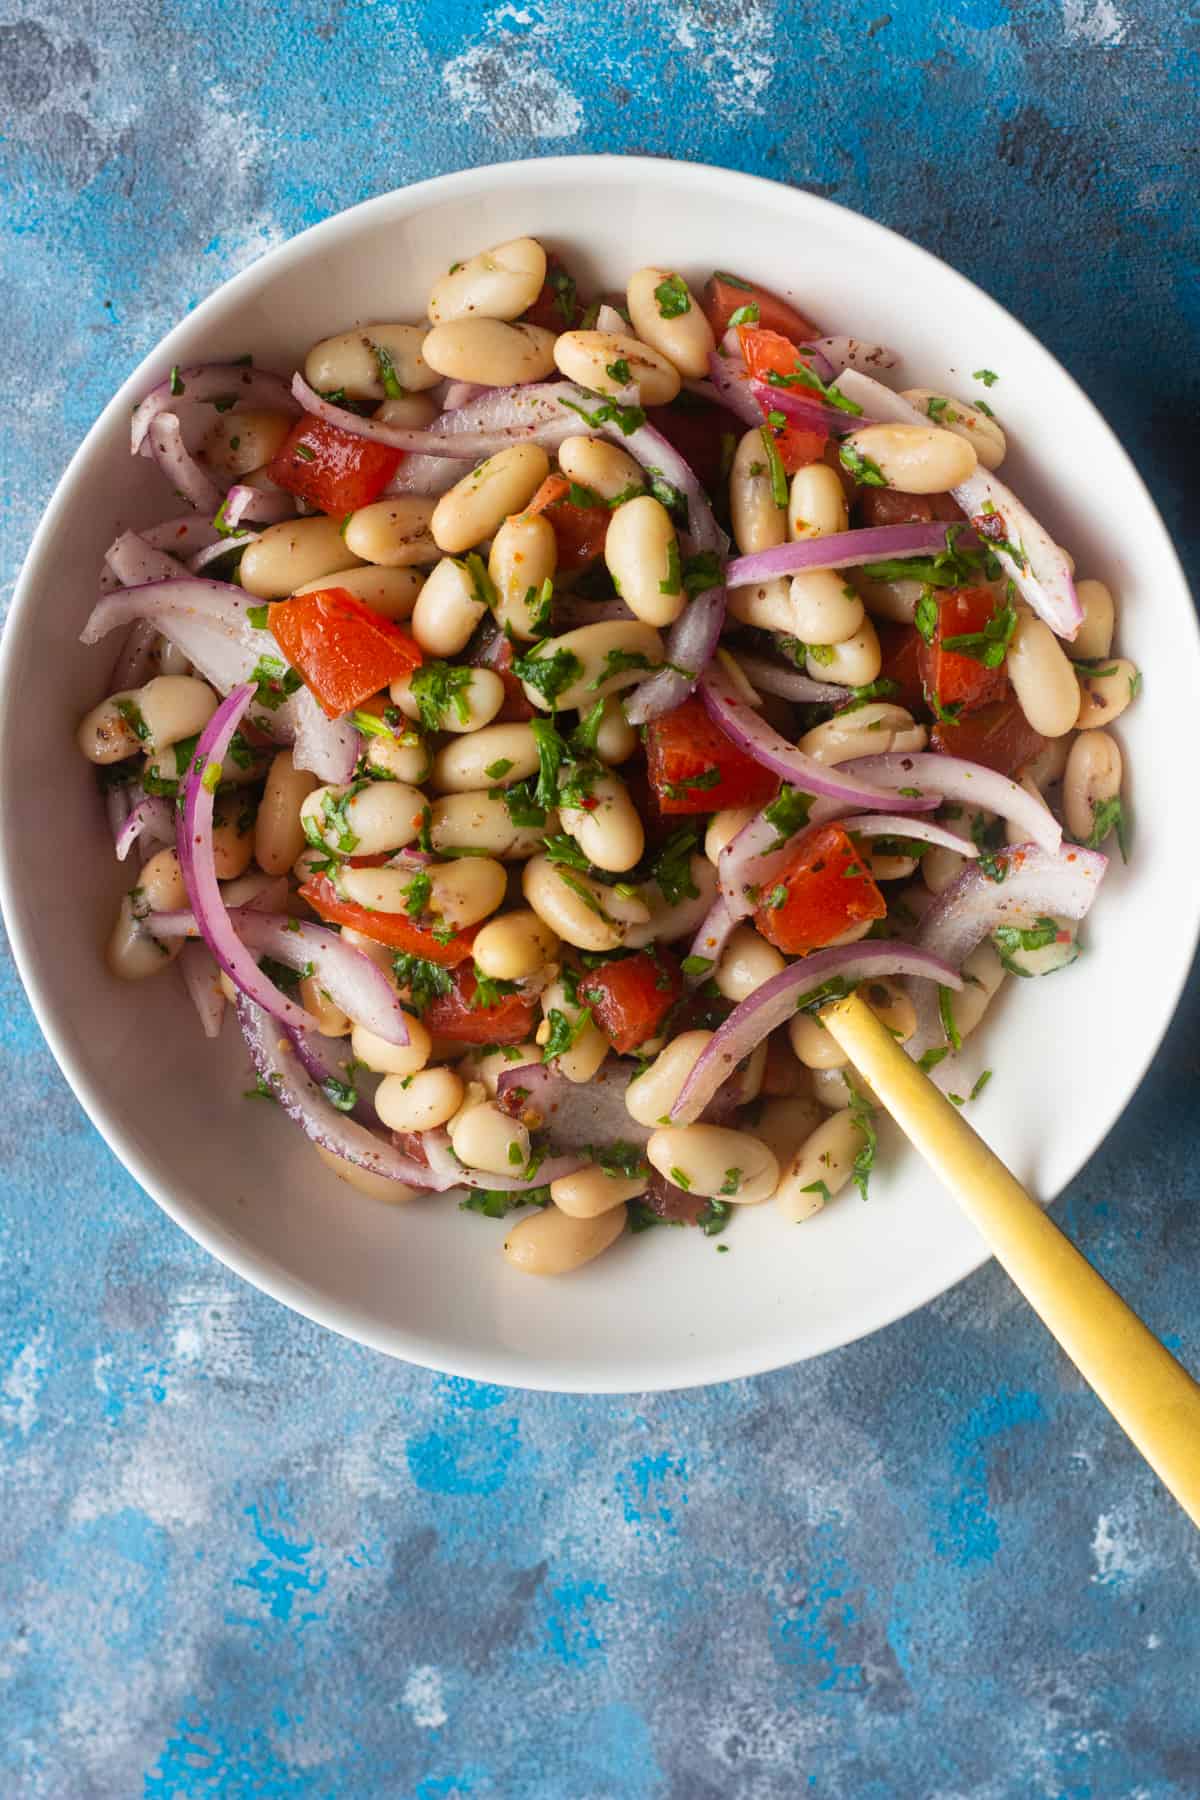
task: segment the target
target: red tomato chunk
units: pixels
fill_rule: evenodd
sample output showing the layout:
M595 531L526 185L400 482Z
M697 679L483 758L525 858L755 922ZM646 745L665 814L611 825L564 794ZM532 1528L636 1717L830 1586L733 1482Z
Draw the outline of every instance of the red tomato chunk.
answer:
M422 663L421 651L408 633L386 620L345 589L331 588L298 595L270 607L269 627L287 662L299 672L327 715L333 719L356 708L395 679L410 673Z
M655 953L645 952L603 964L578 983L579 998L592 1007L594 1019L617 1053L625 1055L655 1036L683 991L683 977L677 960L666 950Z
M983 707L952 723L938 722L931 733L931 749L979 763L1004 775L1012 776L1044 748L1048 741L1029 725L1014 699L1009 698Z
M284 490L300 496L330 515L342 516L374 501L391 480L404 456L402 452L354 435L308 415L297 422L267 470L268 477Z
M448 967L455 966L471 956L474 932L456 934L441 942L432 931L423 928L405 914L380 911L340 898L328 876L317 874L301 885L300 894L324 921L352 928L374 941Z
M520 994L501 994L493 1005L479 1004L476 974L464 965L454 968L452 993L434 996L424 1011L423 1022L434 1036L465 1043L516 1043L532 1038L537 1023L537 1008L533 1001Z
M944 648L944 641L959 636L981 634L1002 605L987 588L946 589L937 596L938 619L932 643L920 642L920 671L925 693L943 709L957 708L965 714L1006 696L1009 683L1003 667L987 668L980 660L962 652Z
M704 288L701 304L718 342L729 327L731 316L744 306L753 305L758 307L758 323L764 328L781 334L796 344L810 343L821 335L819 328L789 303L769 290L740 276L719 271L714 273Z
M738 335L750 375L765 382L771 374L791 375L799 368L807 366L794 344L776 331L748 326L738 326ZM798 469L822 458L827 438L825 430L812 429L786 421L767 425L787 473L795 473Z
M777 778L734 745L710 719L701 701L692 698L647 726L646 749L650 779L659 810L664 814L707 813L730 807L761 806L774 796L780 786Z
M552 474L546 478L526 509L527 514L543 513L555 533L558 571L563 573L581 570L596 560L603 550L611 513L607 506L578 504L569 498L572 484L563 476Z
M768 893L761 895L754 921L761 935L787 954L805 954L825 947L854 926L886 916L886 902L846 832L839 825L817 826L801 836L793 862Z

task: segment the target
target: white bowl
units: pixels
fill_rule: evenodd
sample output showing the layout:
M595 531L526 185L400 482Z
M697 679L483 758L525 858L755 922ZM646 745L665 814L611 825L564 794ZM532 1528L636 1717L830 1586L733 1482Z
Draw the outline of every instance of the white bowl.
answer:
M740 1212L721 1243L678 1229L628 1237L599 1261L565 1281L528 1280L501 1259L502 1226L431 1199L400 1210L373 1203L333 1178L275 1108L243 1100L248 1066L232 1021L218 1045L206 1042L173 976L127 988L108 976L100 954L122 886L91 774L74 749L75 722L104 692L114 646L85 651L77 640L114 527L167 517L172 504L151 464L127 454L130 406L170 365L253 353L259 363L290 369L312 341L363 318L420 317L431 280L463 253L528 232L566 253L583 286L616 285L642 263L675 265L701 279L717 263L791 294L827 328L885 342L905 355L898 382L978 393L970 372L986 364L1002 378L989 395L1010 436L1005 476L1075 555L1080 572L1105 578L1119 599L1119 646L1143 667L1146 694L1120 723L1137 818L1134 863L1113 866L1086 930L1086 955L1054 980L1009 982L981 1034L974 1065L996 1073L969 1115L1022 1179L1048 1200L1079 1170L1126 1105L1161 1041L1192 959L1200 904L1200 841L1180 812L1200 682L1196 623L1182 573L1154 504L1112 432L1056 361L1001 307L938 260L879 226L802 192L730 172L652 159L586 157L525 162L455 174L362 204L270 253L187 316L113 398L71 463L39 529L14 600L0 673L0 894L21 973L44 1033L83 1107L130 1172L180 1225L235 1271L308 1316L380 1350L456 1374L527 1387L610 1392L673 1388L749 1375L827 1350L887 1323L942 1291L983 1261L981 1242L888 1126L868 1204L851 1191L799 1230L767 1207Z

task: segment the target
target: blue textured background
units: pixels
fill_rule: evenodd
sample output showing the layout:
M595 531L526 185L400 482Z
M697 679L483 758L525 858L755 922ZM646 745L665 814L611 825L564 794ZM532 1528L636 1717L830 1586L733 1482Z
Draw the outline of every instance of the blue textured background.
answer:
M6 1797L399 1796L406 1800L859 1800L1194 1799L1200 1791L1200 1542L992 1267L907 1322L821 1362L720 1390L626 1402L527 1397L410 1371L324 1334L240 1284L190 1244L116 1167L64 1089L6 962L0 965L0 1790ZM507 156L617 148L721 162L805 185L903 229L993 290L1078 374L1126 438L1196 571L1197 21L1166 0L946 0L811 6L764 0L416 6L319 0L252 9L195 0L15 0L0 21L0 225L3 273L0 594L69 453L119 380L185 308L270 245L348 203L430 173ZM1195 992L1136 1105L1057 1210L1086 1250L1195 1366L1199 1352Z

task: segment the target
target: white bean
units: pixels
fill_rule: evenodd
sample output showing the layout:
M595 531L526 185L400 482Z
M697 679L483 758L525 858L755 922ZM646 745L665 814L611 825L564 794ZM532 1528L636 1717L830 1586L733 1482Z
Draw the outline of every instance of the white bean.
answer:
M453 264L448 272L436 280L429 295L428 316L435 325L470 316L515 320L535 302L545 279L547 258L543 247L530 236L504 242Z
M476 968L489 978L500 980L521 980L536 973L557 955L558 938L534 912L519 908L494 918L479 931L471 948Z
M337 1177L348 1185L378 1201L394 1205L405 1204L421 1196L424 1190L410 1186L339 1157L321 1145L313 1145L318 1157Z
M573 837L590 863L607 872L622 872L633 868L641 858L645 845L645 832L640 816L619 776L611 772L595 777L589 784L588 807L560 806L562 828Z
M602 1166L594 1165L579 1170L550 1184L551 1199L558 1209L572 1218L585 1219L595 1218L640 1196L648 1186L648 1176L625 1176L609 1174Z
M824 463L817 462L800 467L791 480L787 521L788 535L794 542L843 533L850 527L845 490L836 471Z
M422 1069L409 1076L386 1075L380 1083L375 1096L376 1111L382 1123L390 1130L402 1132L420 1132L442 1126L458 1112L464 1096L464 1085L458 1074L447 1066Z
M438 560L438 547L430 529L436 503L425 495L398 495L374 502L353 512L344 529L344 541L349 551L366 562L390 568L403 568L415 564L432 564Z
M662 1176L685 1191L710 1198L720 1197L741 1204L755 1204L769 1197L779 1182L779 1168L773 1153L762 1140L737 1130L710 1125L694 1124L656 1129L645 1148L648 1160Z
M1019 615L1008 651L1007 672L1019 705L1029 724L1044 737L1058 737L1071 730L1081 709L1081 693L1075 670L1049 626L1028 612Z
M306 976L300 982L298 988L299 1003L316 1018L316 1030L320 1035L332 1038L344 1037L351 1031L351 1021L348 1014L337 1004L314 976Z
M1121 751L1115 739L1101 728L1080 732L1072 745L1063 780L1063 807L1065 823L1071 836L1080 841L1089 839L1094 831L1098 809L1119 797L1122 783L1123 767Z
M536 1033L537 1042L544 1046L549 1043L555 1022L552 1015L559 1013L573 1029L573 1041L569 1048L556 1054L551 1061L555 1071L576 1084L585 1084L591 1081L607 1057L609 1047L607 1039L591 1017L586 1017L586 1004L568 999L565 982L559 979L550 983L543 991L541 997L543 1020Z
M406 1018L409 1042L402 1046L389 1042L360 1024L354 1023L351 1033L351 1047L354 1058L372 1072L383 1075L394 1074L402 1077L414 1074L426 1066L432 1053L432 1041L429 1031L420 1019L410 1014Z
M250 409L219 414L206 432L197 461L233 481L272 461L281 449L294 423L290 416L277 412Z
M347 786L324 786L313 789L301 803L300 817L305 837L310 843L344 855L370 856L391 853L415 841L420 832L425 801L419 790L398 782L357 781Z
M449 1123L449 1135L456 1155L466 1167L488 1173L513 1175L528 1165L531 1149L529 1132L521 1122L504 1112L493 1102L484 1099L481 1103L463 1108Z
M848 1111L840 1111L827 1118L805 1141L785 1168L774 1196L776 1205L788 1222L802 1222L821 1210L827 1199L835 1197L851 1178L854 1162L867 1142L862 1129Z
M628 497L644 488L645 476L641 465L616 445L602 439L580 435L566 439L559 447L557 457L560 470L567 479L597 494L603 501L612 502L623 496Z
M415 721L423 719L419 695L429 709L437 698L442 701L437 714L437 729L456 735L475 734L492 722L504 704L505 692L503 680L494 670L478 667L454 669L454 682L444 690L432 681L428 663L410 674L398 677L390 684L390 696L404 716Z
M679 371L652 347L624 333L572 330L554 340L554 361L565 378L593 392L610 396L622 395L634 384L642 406L666 405L677 396L681 385Z
M794 575L790 582L790 601L794 632L803 642L819 645L838 645L852 639L864 629L864 603L843 575L833 570L815 570Z
M521 1045L505 1045L488 1047L474 1058L477 1078L490 1098L496 1098L499 1078L504 1071L529 1066L541 1067L542 1062L541 1048L534 1043L528 1042Z
M605 538L604 559L617 591L638 618L655 627L671 625L682 611L686 600L682 580L678 539L669 514L657 499L644 494L619 506L614 513Z
M913 580L878 581L865 576L860 568L846 571L847 578L859 594L871 615L900 623L913 623L916 608L925 590L923 583Z
M397 736L392 734L370 734L366 740L366 763L376 778L399 781L411 785L420 785L428 778L432 763L432 756L427 743L419 731L411 730Z
M696 1063L714 1034L707 1030L693 1030L678 1035L660 1051L653 1063L628 1084L625 1095L626 1110L636 1122L647 1127L668 1124L670 1113Z
M902 390L902 397L928 416L935 424L960 436L973 446L980 465L990 470L998 469L1006 453L1005 434L995 418L967 402L927 389Z
M554 699L559 708L590 708L601 695L607 696L646 678L646 670L660 667L664 658L663 641L657 629L639 620L593 623L559 635L548 647L555 655L566 653L577 659L579 670ZM522 684L528 700L543 711L553 710L550 702L540 689L527 681ZM621 652L620 667L613 667L613 652Z
M470 317L435 325L423 341L422 353L428 365L442 375L455 380L502 388L542 380L554 372L556 340L552 332L531 324L514 324L491 318Z
M732 840L757 814L757 808L724 808L712 816L707 829L704 843L705 855L715 867L722 851Z
M609 766L618 765L628 760L636 751L639 741L636 728L628 722L619 698L610 693L604 700L604 707L596 733L596 754L599 760Z
M967 864L967 858L937 844L929 848L921 859L921 877L929 893L935 896L945 892L962 874Z
M255 810L237 795L218 795L214 805L212 841L215 867L218 879L223 881L233 879L244 873L253 858Z
M183 878L177 851L170 848L163 848L150 857L142 868L137 884L146 905L154 913L188 909L190 903L187 888Z
M147 930L143 922L149 910L148 903L140 887L136 887L122 898L106 950L107 966L113 975L124 980L140 980L156 974L170 963L180 952L185 940L178 938L160 941Z
M786 960L774 947L766 943L752 926L742 925L737 928L729 938L713 975L718 989L725 998L739 1003L784 969Z
M479 595L472 572L461 562L448 555L436 564L417 595L411 618L411 633L426 656L442 659L457 656L466 646L487 609L486 603Z
M417 430L426 428L440 415L441 409L431 394L413 392L387 398L377 407L372 417L381 423L404 429Z
M905 708L889 702L870 702L835 715L803 735L797 746L802 752L827 765L834 765L863 756L888 752L910 753L924 749L928 734L925 727L917 724Z
M799 1148L824 1119L823 1111L810 1096L771 1099L764 1103L754 1124L754 1135L760 1138L774 1154L781 1170L785 1170Z
M757 553L777 546L786 541L788 532L788 512L774 498L762 427L753 427L742 436L735 451L729 479L730 514L734 539L741 554Z
M798 635L792 606L790 578L777 577L762 583L731 588L728 592L728 610L731 616L740 622L760 629L794 636Z
M862 427L843 440L842 457L848 465L851 454L876 467L883 478L883 484L902 493L923 494L941 493L964 481L974 471L978 460L974 445L948 429L907 423L888 423Z
M545 451L535 444L515 444L485 460L439 498L432 514L431 532L439 548L452 554L462 554L494 534L505 518L525 507L549 472L549 462Z
M491 724L477 732L446 744L435 754L430 779L432 787L440 793L466 793L486 789L495 784L506 785L522 781L539 772L539 755L536 739L528 722Z
M486 791L453 792L435 801L431 809L430 842L439 854L467 851L474 854L480 851L504 861L524 860L540 850L547 835L557 828L557 816L551 811L545 822L534 826L520 826L514 822L500 794Z
M676 272L652 267L639 269L630 279L627 288L627 304L632 325L639 339L659 352L685 377L702 378L708 375L708 360L716 346L711 326L687 285Z
M960 971L965 981L964 988L948 996L947 1005L960 1039L964 1040L976 1028L1004 978L1005 971L999 956L992 944L985 940L963 960Z
M423 585L423 576L416 568L404 566L386 567L368 564L340 570L311 582L303 584L295 591L300 594L330 588L340 588L346 590L383 617L395 621L406 621L412 614Z
M290 749L277 751L272 761L255 820L255 857L261 869L272 875L283 875L289 871L304 846L305 835L300 808L316 786L316 778L309 770L296 769Z
M545 631L557 562L557 541L553 527L542 514L510 517L501 522L494 538L488 560L488 571L496 592L495 618L499 627L526 642Z
M383 401L387 396L386 376L406 390L421 390L436 386L439 376L423 359L422 347L426 334L423 326L389 323L371 323L320 341L306 355L304 370L308 384L322 393L343 390L351 399Z
M526 1274L544 1276L568 1274L593 1260L617 1241L625 1227L626 1213L620 1206L592 1218L575 1218L552 1205L523 1219L507 1235L503 1248L506 1259L515 1268Z
M878 677L882 666L882 653L877 633L870 619L866 618L850 638L829 646L815 646L810 643L806 663L807 672L813 679L833 684L854 687L868 685Z
M1109 725L1127 708L1140 686L1140 675L1133 662L1123 658L1108 658L1100 669L1079 665L1079 702L1077 716L1072 722L1082 731Z
M1094 579L1084 579L1076 582L1076 593L1083 612L1083 619L1070 646L1070 653L1074 660L1104 659L1110 655L1115 625L1115 603L1111 592L1104 582Z
M409 904L423 892L422 875L430 885L423 909L454 931L461 931L487 917L502 904L507 886L503 866L492 858L472 857L431 866L420 872L384 866L372 868L345 867L339 871L339 886L347 899L370 910L399 914L407 913Z
M527 903L558 937L582 950L597 951L613 950L625 940L632 922L648 923L650 910L640 898L623 896L580 872L564 869L540 854L524 865L522 888Z
M286 521L266 528L244 551L239 569L239 582L246 592L258 599L279 599L290 595L303 585L311 588L314 583L361 560L343 538L338 520L323 515Z

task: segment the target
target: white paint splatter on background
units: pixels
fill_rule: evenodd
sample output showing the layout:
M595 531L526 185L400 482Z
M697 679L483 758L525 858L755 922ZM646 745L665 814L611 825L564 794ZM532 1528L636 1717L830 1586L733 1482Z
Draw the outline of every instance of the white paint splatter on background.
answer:
M46 1369L42 1351L46 1335L44 1328L39 1328L29 1343L17 1354L0 1390L3 1397L0 1407L0 1419L14 1427L23 1437L27 1437L38 1420L37 1398Z
M575 94L538 60L525 43L503 36L497 42L476 44L443 66L442 77L448 98L462 123L474 116L481 115L499 137L531 136L541 140L570 138L579 132L582 122L582 106Z
M1090 1579L1097 1584L1117 1586L1146 1574L1152 1559L1142 1542L1138 1527L1125 1510L1117 1509L1112 1512L1099 1514L1092 1543L1092 1551L1097 1570Z
M675 10L673 27L675 41L680 48L692 54L688 60L698 65L711 85L711 96L719 111L732 117L747 111L763 112L765 95L774 71L775 22L772 7L764 0L738 0L719 11L696 0L684 0Z
M257 1357L244 1316L242 1293L217 1278L185 1285L172 1297L166 1321L172 1348L172 1360L180 1371L198 1370L207 1377L224 1378L243 1382L269 1379L269 1372Z
M1127 24L1110 0L1066 0L1062 0L1062 16L1064 33L1069 42L1095 47L1117 46L1123 42L1127 33Z
M442 1679L438 1670L431 1666L417 1666L410 1674L403 1693L403 1702L408 1709L415 1725L423 1729L436 1730L447 1722L448 1716L444 1703Z
M209 1481L199 1476L194 1465L180 1459L176 1425L152 1414L145 1434L131 1445L122 1440L114 1445L103 1464L86 1474L68 1514L74 1523L114 1515L128 1507L163 1527L202 1526L212 1517Z

